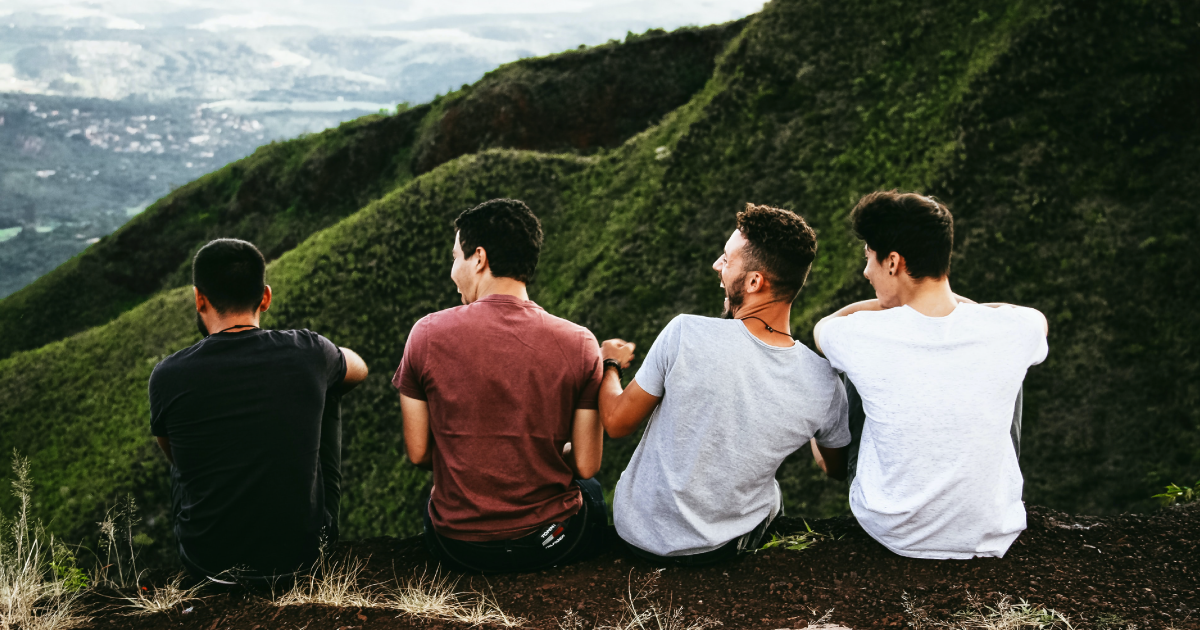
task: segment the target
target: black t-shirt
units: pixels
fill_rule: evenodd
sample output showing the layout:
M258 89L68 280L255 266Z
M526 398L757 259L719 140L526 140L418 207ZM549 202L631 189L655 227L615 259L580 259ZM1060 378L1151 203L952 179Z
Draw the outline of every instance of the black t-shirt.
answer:
M326 523L319 453L322 415L327 392L345 379L346 365L341 351L327 339L308 330L250 331L213 334L191 347L175 353L156 366L149 382L152 434L169 438L178 478L175 532L190 561L211 572L240 566L266 574L292 571L316 559L321 529Z

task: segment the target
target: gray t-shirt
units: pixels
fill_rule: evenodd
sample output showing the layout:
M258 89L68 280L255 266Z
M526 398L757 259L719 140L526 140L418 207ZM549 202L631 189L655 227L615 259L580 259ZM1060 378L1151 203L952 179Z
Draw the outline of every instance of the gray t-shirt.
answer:
M614 522L622 540L660 556L691 555L710 551L754 529L773 511L779 499L774 476L784 459L814 438L824 447L844 447L850 442L845 389L828 362L800 343L787 348L772 347L753 336L741 321L681 315L668 324L650 350L635 379L643 391L663 399L651 416L643 437L617 485L614 501Z

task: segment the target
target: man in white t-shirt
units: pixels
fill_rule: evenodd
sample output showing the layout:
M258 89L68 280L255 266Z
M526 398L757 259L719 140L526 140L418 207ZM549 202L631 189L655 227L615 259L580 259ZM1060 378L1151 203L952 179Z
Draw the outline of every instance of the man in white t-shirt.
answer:
M655 341L631 384L622 390L619 370L629 364L634 346L617 339L600 344L605 371L599 395L600 419L611 438L630 436L648 419L645 433L617 485L613 505L616 532L635 554L658 564L696 566L720 561L757 549L770 522L782 511L782 497L775 475L784 458L815 440L814 452L821 453L829 471L845 469L843 449L850 441L844 387L828 362L790 336L791 306L804 284L816 252L816 234L799 215L783 209L752 205L737 215L737 226L714 265L726 294L725 311L732 319L680 315L670 322Z
M978 556L1002 557L1026 525L1022 494L1023 481L1017 458L1019 410L1013 414L1027 369L1047 358L1048 323L1038 310L1004 304L977 304L953 294L948 281L954 222L948 208L930 197L888 190L866 195L850 213L854 231L865 243L865 276L875 288L877 299L851 304L819 322L813 334L818 347L856 389L865 413L850 492L850 507L864 530L898 555L934 559L966 559Z

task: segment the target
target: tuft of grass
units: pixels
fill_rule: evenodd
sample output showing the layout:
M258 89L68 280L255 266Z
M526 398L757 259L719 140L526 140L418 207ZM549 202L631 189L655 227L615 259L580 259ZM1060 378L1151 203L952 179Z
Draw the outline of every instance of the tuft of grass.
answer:
M186 576L182 573L177 575L165 585L161 587L150 587L138 586L136 596L122 598L126 603L126 607L130 609L128 615L138 616L169 612L186 602L195 601L202 599L198 594L203 585L199 584L187 588L183 586Z
M619 600L622 604L621 616L615 621L608 621L595 625L595 630L706 630L724 625L711 617L699 617L689 621L685 618L682 606L674 607L670 601L664 606L654 597L658 591L656 586L663 570L659 569L645 576L635 585L631 571L625 596ZM558 620L559 630L582 630L585 626L584 620L579 617L575 611L568 611Z
M825 535L814 532L809 525L805 521L806 532L790 534L781 536L775 533L771 534L771 539L762 546L759 550L764 550L781 546L789 550L802 551L816 543L818 539L826 537Z
M939 620L930 618L924 607L919 607L905 592L902 597L904 610L909 617L908 625L915 630L927 630L935 628L945 628L955 630L1021 630L1033 628L1040 630L1075 630L1066 614L1039 605L1031 604L1022 599L1015 605L1008 596L1002 596L995 606L983 605L975 595L968 594L969 609L956 613L950 620Z
M1172 484L1166 486L1164 492L1153 496L1152 498L1157 499L1160 503L1164 507L1176 504L1191 503L1200 500L1200 481L1197 481L1195 485L1191 487Z
M363 573L366 567L366 561L346 559L337 562L322 557L307 577L298 580L292 588L276 598L273 603L278 606L317 604L341 608L369 608L394 610L416 618L458 622L473 625L497 625L510 628L523 626L527 620L506 614L492 596L479 592L460 592L456 590L457 582L439 573L415 575L402 584L396 577L390 583L364 583Z
M19 628L23 630L64 630L78 626L88 620L76 614L73 608L82 587L71 556L60 552L56 558L56 549L62 549L29 514L32 486L28 461L14 451L12 468L14 473L13 492L19 503L15 517L10 521L0 516L0 628Z
M132 496L128 495L107 510L104 519L97 523L102 534L98 544L99 551L96 555L97 562L91 580L94 585L104 585L119 589L134 587L140 588L139 573L137 567L137 545L144 534L134 534L134 528L139 521L137 506ZM103 554L102 561L99 554Z

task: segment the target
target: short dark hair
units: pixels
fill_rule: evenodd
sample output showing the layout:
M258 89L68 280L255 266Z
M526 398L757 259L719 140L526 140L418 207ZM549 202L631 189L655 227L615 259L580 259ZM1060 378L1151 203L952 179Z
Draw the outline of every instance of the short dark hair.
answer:
M745 271L761 271L768 279L773 295L790 301L795 299L805 283L817 250L816 234L803 218L791 211L767 206L747 203L745 210L737 214L737 228L748 242L744 251Z
M193 284L209 301L220 314L255 312L262 301L265 289L265 259L259 250L251 243L236 239L224 238L211 241L198 251L193 261Z
M540 221L523 201L511 199L492 199L461 213L454 222L464 256L471 257L480 246L485 250L492 274L496 277L507 277L526 283L530 282L536 270L544 237Z
M943 278L949 274L951 253L953 246L953 218L948 208L932 197L892 190L870 193L863 197L850 213L854 234L864 241L881 262L892 252L898 253L904 260L909 275L914 278Z

